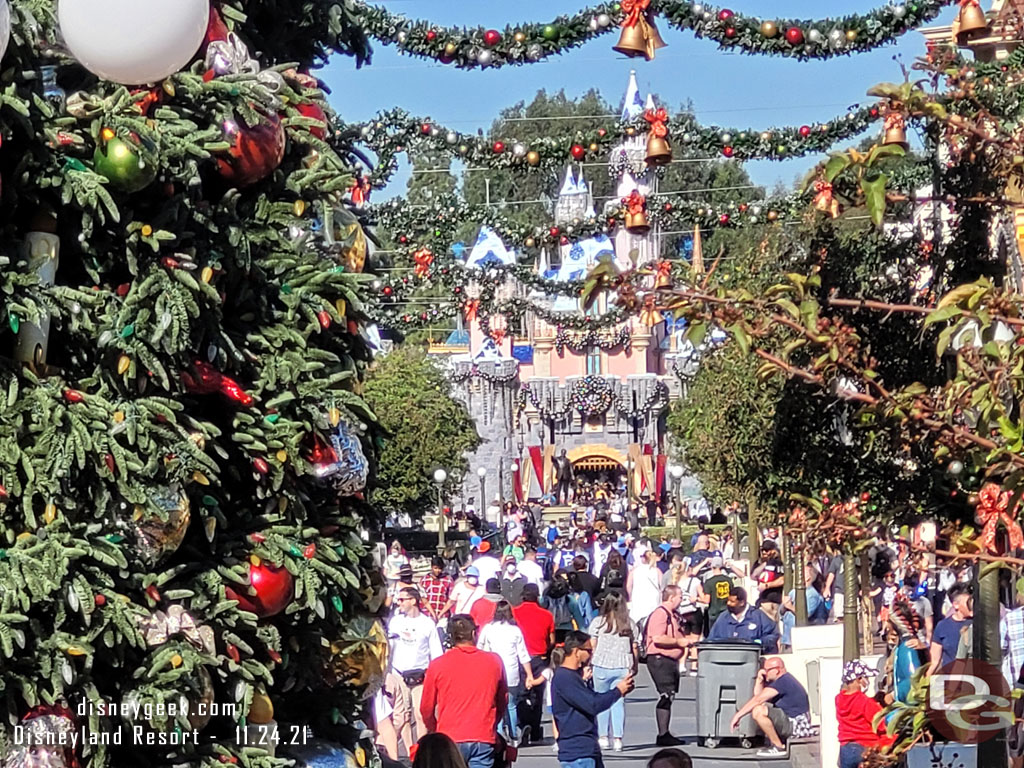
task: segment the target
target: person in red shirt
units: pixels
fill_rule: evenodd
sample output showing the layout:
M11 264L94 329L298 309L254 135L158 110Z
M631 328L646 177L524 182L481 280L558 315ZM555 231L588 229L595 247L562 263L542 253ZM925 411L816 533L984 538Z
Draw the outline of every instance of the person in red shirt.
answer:
M469 768L494 768L497 757L498 740L497 727L505 715L508 695L502 660L498 655L478 649L476 645L477 628L469 616L461 615L452 618L448 626L453 648L430 663L425 676L420 712L428 733L444 733L456 743Z
M836 697L836 706L840 747L839 768L856 768L861 764L865 750L887 746L892 743L893 737L886 736L886 724L883 719L875 726L874 718L882 709L879 703L865 694L869 679L877 674L874 670L862 661L854 660L844 666L842 680L844 687Z
M471 606L469 613L478 629L489 623L493 620L497 603L503 599L500 580L491 577L485 584L485 594Z
M521 604L513 608L513 615L524 637L527 651L531 658L531 668L534 678L541 678L542 673L548 664L548 656L554 644L555 626L553 614L539 605L539 587L531 583L523 587ZM543 739L541 720L544 697L544 682L529 689L520 704L521 722L523 733L521 743L537 742Z

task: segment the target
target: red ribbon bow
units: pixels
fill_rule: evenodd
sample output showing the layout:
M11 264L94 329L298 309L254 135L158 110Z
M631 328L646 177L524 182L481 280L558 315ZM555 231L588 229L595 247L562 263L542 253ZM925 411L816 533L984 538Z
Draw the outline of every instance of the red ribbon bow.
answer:
M647 110L644 115L645 120L651 125L650 132L655 136L659 138L665 138L668 134L667 124L668 116L667 112L663 107L656 110Z
M622 0L621 5L622 9L626 14L623 24L624 27L633 27L637 25L649 7L650 0Z
M978 492L978 503L976 513L977 520L982 525L981 540L984 547L991 552L995 552L995 542L999 523L1002 522L1009 535L1011 551L1024 546L1024 532L1008 510L1011 495L1009 491L1003 491L997 483L988 483Z
M970 6L980 6L979 0L960 0L959 4L962 9L966 8Z
M630 214L634 216L645 213L645 197L638 192L635 188L628 197L624 201Z
M490 335L492 339L496 344L500 345L504 339L506 333L504 329L493 329Z
M658 265L655 277L655 287L659 288L667 286L671 284L671 277L672 265L670 261L666 260L661 260Z
M464 309L466 322L471 322L476 319L479 307L479 301L474 299L466 302Z
M435 257L428 248L424 247L413 253L413 258L416 265L414 271L415 275L420 278L425 277L429 272L430 267Z

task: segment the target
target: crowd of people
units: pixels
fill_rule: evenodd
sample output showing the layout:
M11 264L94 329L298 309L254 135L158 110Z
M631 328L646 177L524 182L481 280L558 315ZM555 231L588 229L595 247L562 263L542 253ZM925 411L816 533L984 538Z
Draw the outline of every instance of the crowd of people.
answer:
M391 671L374 704L380 743L387 756L414 755L423 736L437 732L450 735L469 768L502 766L508 751L544 740L544 713L550 714L554 750L565 768L593 768L603 750L622 750L627 733L624 700L642 663L646 666L656 692L657 746L672 750L681 743L672 732L672 707L683 676L697 676L697 645L701 640L757 642L765 656L750 699L737 710L731 729L749 716L766 739L760 757L785 755L791 739L812 735L807 692L776 654L789 648L797 611L795 591L786 589L783 558L772 531L764 531L755 564L741 556L731 530L699 530L687 540L642 537L626 515L612 516L610 505L577 509L567 524L545 523L529 508L509 509L503 539L471 533L469 558L461 563L434 556L428 573L414 580L412 565L396 540L385 563L390 611ZM886 652L880 669L848 664L837 703L843 768L858 765L862 750L881 745L886 737L872 721L880 706L908 697L912 673L925 664L932 671L969 652L972 609L968 569L935 563L883 535L866 556L873 578L854 603L871 601L877 645ZM811 624L842 621L846 586L844 557L833 549L808 551L804 575L807 618ZM1024 663L1024 607L1006 612L1003 629L1008 680ZM879 694L869 702L863 691L873 682Z

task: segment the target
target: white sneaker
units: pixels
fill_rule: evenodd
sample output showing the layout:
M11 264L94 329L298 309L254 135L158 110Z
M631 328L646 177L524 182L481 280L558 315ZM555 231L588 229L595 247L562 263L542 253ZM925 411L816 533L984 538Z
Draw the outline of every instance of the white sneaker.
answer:
M755 754L758 758L775 759L782 759L788 757L788 748L784 748L780 749L771 744L768 748L759 751Z
M602 735L599 739L599 745L601 749L607 749L611 746L608 738Z
M623 749L623 743L621 738L613 738L613 750L616 752L621 752Z

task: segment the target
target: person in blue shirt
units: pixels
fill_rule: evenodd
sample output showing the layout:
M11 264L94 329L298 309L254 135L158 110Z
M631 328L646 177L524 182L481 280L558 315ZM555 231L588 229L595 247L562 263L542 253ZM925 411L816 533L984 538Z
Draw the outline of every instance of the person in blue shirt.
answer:
M788 756L788 738L804 738L814 733L810 718L809 698L805 688L790 674L786 671L784 661L779 657L765 659L763 668L758 672L752 697L737 710L730 723L730 731L734 732L743 718L749 714L756 722L764 734L768 744L767 748L756 753L758 758L777 758Z
M551 681L551 710L558 732L557 743L560 768L604 768L599 742L596 717L599 713L609 709L615 702L634 689L634 677L630 673L607 692L597 693L583 677L583 669L589 664L593 651L593 640L586 632L572 631L567 634L564 645L565 657L560 667L554 671Z
M708 642L737 640L760 643L764 653L776 653L778 649L779 633L776 623L758 609L749 607L746 590L735 585L730 591L726 610L717 619L708 636Z
M952 615L943 619L936 625L933 633L930 654L930 665L926 675L930 677L942 667L953 662L956 658L959 645L964 632L972 624L973 612L973 602L969 586L958 583L946 592L953 609Z

